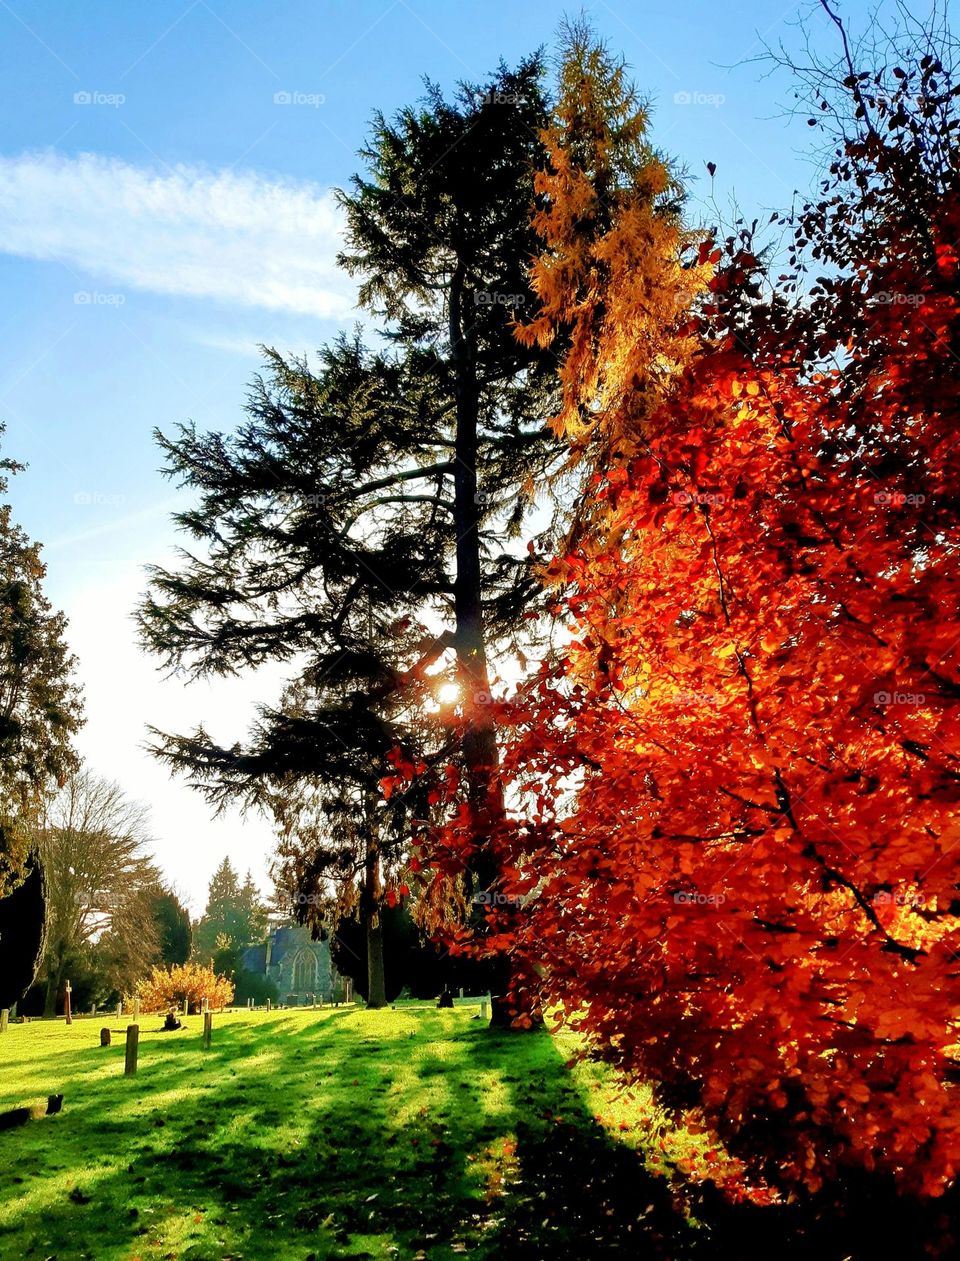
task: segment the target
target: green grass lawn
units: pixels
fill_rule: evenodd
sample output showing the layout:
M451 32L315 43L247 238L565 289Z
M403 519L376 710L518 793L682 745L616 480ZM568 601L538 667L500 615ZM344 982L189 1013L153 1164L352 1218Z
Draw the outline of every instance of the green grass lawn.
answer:
M469 1005L446 1012L401 1006L381 1013L345 1008L320 1011L230 1012L214 1016L214 1046L202 1050L200 1017L190 1017L184 1031L162 1035L158 1015L141 1018L139 1074L123 1077L125 1019L102 1017L13 1025L0 1038L0 1109L40 1101L50 1093L64 1093L63 1113L0 1134L0 1257L50 1259L297 1259L336 1257L418 1258L643 1255L673 1259L693 1251L701 1232L688 1224L657 1169L683 1157L683 1138L675 1146L647 1095L618 1100L599 1066L564 1067L573 1047L568 1035L491 1033ZM113 1029L113 1047L100 1049L98 1030L105 1023Z

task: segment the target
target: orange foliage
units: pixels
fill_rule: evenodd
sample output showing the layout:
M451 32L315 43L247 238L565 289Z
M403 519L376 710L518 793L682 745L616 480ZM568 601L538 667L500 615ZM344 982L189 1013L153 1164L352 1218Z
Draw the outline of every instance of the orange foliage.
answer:
M623 66L594 42L586 28L571 27L553 123L543 136L550 164L536 176L535 186L544 203L533 219L545 247L532 266L531 285L539 300L538 316L515 331L522 343L550 345L561 336L570 340L561 368L562 406L553 423L557 432L568 439L575 460L587 453L596 461L615 459L621 454L621 439L634 440L697 345L689 317L692 300L705 288L710 266L684 257L697 237L683 228L678 209L681 188L665 163L647 142L647 112L626 79ZM628 339L618 333L629 328Z
M566 299L548 297L538 336L590 302L591 336L574 338L565 368L564 416L602 414L621 457L598 462L590 516L593 534L551 566L572 638L500 716L513 726L503 770L521 807L499 838L503 878L480 949L509 949L522 976L624 1070L660 1081L667 1099L697 1105L732 1150L767 1179L815 1190L848 1165L889 1173L904 1188L936 1196L960 1169L957 1026L960 1003L960 618L960 310L955 242L960 236L960 171L938 159L924 127L941 114L909 107L938 88L905 86L886 140L872 127L838 156L824 200L802 212L794 235L832 275L792 306L786 291L760 304L750 232L705 259L717 267L686 370L648 386L656 355L632 387L620 368L635 356L638 324L616 304L581 295L587 251L567 248ZM582 178L552 179L576 233L590 200ZM443 838L452 853L463 847L461 815ZM548 235L566 212L557 205L541 227Z
M154 967L149 976L137 986L141 1009L146 1012L165 1010L171 1007L182 1009L184 1001L188 1001L190 1012L198 1012L205 997L210 1008L223 1008L232 1002L234 995L234 984L228 978L216 974L211 966L189 962L182 964L171 965L167 968Z

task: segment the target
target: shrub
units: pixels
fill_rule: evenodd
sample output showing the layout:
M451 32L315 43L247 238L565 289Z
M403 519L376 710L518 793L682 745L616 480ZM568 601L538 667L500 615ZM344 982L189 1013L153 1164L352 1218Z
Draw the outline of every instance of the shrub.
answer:
M234 995L234 986L231 980L218 974L209 966L189 962L165 967L155 967L147 978L138 985L141 1010L148 1012L166 1009L172 1006L181 1008L185 1000L189 1003L189 1011L196 1013L201 1009L202 1001L206 997L210 1008L221 1008L232 1002Z

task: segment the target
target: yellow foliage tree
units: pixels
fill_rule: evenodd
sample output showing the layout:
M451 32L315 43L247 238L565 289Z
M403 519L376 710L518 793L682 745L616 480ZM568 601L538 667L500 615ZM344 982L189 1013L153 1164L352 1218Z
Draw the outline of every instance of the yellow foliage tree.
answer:
M154 967L150 974L138 987L141 1010L148 1012L162 1010L172 1007L180 1008L187 1000L190 1012L198 1012L205 997L210 1008L222 1008L232 1002L234 995L234 985L231 980L215 973L212 967L192 962L172 965L168 968Z
M540 302L538 316L515 331L522 344L562 345L562 405L552 424L571 443L571 462L603 468L633 453L644 432L644 425L697 349L689 313L706 286L711 270L692 255L700 235L684 228L680 213L683 190L667 164L647 140L648 112L628 78L623 62L613 58L584 22L568 23L553 122L543 135L550 163L535 179L543 203L533 220L545 246L532 265L531 282Z

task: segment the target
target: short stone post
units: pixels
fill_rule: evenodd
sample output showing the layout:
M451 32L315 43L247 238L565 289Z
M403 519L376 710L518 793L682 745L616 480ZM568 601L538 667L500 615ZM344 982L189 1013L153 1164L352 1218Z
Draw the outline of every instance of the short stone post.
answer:
M271 1009L271 1001L268 996L266 1000L266 1010L268 1013Z
M459 987L459 996L462 1000L463 999L464 995L464 987L460 986L462 987Z
M186 1016L189 1014L189 999L185 997L183 1005L183 1015Z
M209 1010L209 1000L207 996L202 997L201 1010L201 1014L206 1015Z
M140 1011L140 1001L139 996L135 996L133 1000L133 1019L135 1023L139 1023Z
M109 1027L102 1027L100 1031L100 1047L109 1047L111 1044L111 1032Z
M0 1011L0 1033L7 1031L10 1013L9 1009L5 1008Z
M91 1017L95 1017L97 1010L97 1004L93 1002L91 1010Z
M127 1026L126 1037L125 1060L125 1076L134 1076L137 1070L139 1027L134 1024Z
M123 1004L121 999L117 1004L116 1011L116 1015L117 1019L121 1019L123 1012Z
M480 1006L480 1015L482 1020L486 1020L487 1016L487 999L482 999Z
M72 988L70 981L67 979L65 989L65 1016L66 1024L72 1024L71 998Z
M203 1045L204 1049L209 1049L211 1044L212 1034L212 1013L208 1010L204 1012L203 1035Z

